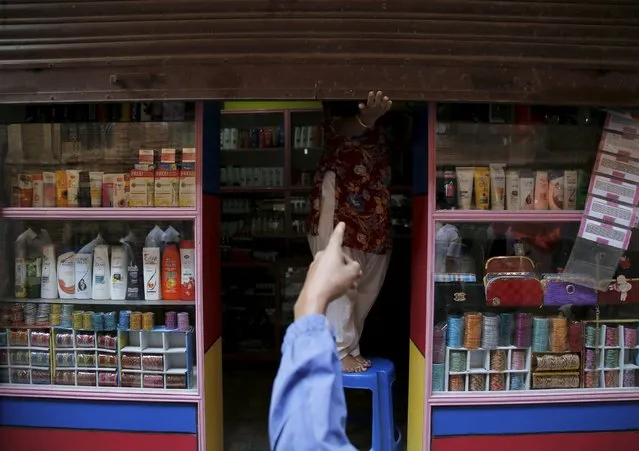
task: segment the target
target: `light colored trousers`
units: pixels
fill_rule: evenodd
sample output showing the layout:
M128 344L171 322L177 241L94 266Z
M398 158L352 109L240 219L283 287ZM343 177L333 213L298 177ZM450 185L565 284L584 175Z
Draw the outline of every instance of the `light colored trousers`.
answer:
M362 277L358 283L357 289L350 289L346 295L339 298L329 304L326 315L329 323L335 333L338 353L341 360L348 355L359 356L359 341L363 330L364 322L382 287L389 263L390 254L383 255L367 253L358 250L345 247L344 250L351 258L359 263L362 270ZM313 256L327 246L334 227L335 195L335 176L334 172L328 172L325 176L323 181L320 217L317 236L309 235L308 239Z

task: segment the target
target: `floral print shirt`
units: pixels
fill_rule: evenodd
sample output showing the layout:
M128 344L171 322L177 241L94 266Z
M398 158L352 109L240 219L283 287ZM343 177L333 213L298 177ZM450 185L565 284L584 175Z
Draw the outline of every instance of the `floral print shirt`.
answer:
M343 221L346 225L343 246L374 254L387 254L391 249L390 226L390 196L389 187L391 176L391 166L384 135L377 130L366 131L362 136L355 138L346 138L337 134L332 121L328 116L324 128L325 151L315 175L310 199L311 209L309 217L308 229L312 235L317 235L320 216L322 193L322 186L325 174L330 171L335 172L335 203L334 226Z

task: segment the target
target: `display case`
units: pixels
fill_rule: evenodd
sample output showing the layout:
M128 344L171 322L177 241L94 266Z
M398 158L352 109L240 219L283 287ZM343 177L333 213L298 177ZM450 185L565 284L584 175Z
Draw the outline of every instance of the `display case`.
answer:
M437 107L436 134L431 151L432 201L430 286L432 350L431 397L444 403L455 398L496 396L505 399L529 395L531 399L547 393L550 401L559 395L569 400L617 389L621 393L639 393L639 348L636 343L639 324L639 304L632 288L639 273L639 237L634 231L637 182L634 177L635 158L639 157L639 138L631 116L594 109L546 107L442 104Z
M0 139L2 150L2 217L0 228L3 249L0 294L0 394L61 397L90 396L123 396L143 400L175 400L197 402L199 394L198 367L201 357L198 323L201 319L200 258L200 182L201 147L196 134L196 104L191 102L152 102L117 104L79 104L15 107L2 120ZM132 359L142 362L134 369L127 362Z

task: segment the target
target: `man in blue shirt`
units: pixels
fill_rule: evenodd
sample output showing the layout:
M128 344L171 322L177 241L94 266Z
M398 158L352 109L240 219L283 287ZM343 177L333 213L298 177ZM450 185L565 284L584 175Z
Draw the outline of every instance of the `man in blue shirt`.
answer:
M362 273L359 264L351 259L342 249L345 224L340 222L334 230L325 249L316 254L299 297L294 307L295 322L288 328L282 349L283 354L272 392L269 420L270 445L273 450L310 451L355 451L345 434L346 406L342 382L341 365L336 349L334 337L328 326L325 314L328 304L356 285Z

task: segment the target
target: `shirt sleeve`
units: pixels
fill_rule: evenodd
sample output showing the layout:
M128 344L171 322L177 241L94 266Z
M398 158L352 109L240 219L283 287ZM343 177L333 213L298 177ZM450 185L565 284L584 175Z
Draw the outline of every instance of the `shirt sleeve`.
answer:
M282 349L282 358L272 393L269 420L269 432L271 449L277 451L312 451L356 451L345 434L346 406L341 376L341 367L336 351L334 338L323 315L307 315L297 320L288 328Z

